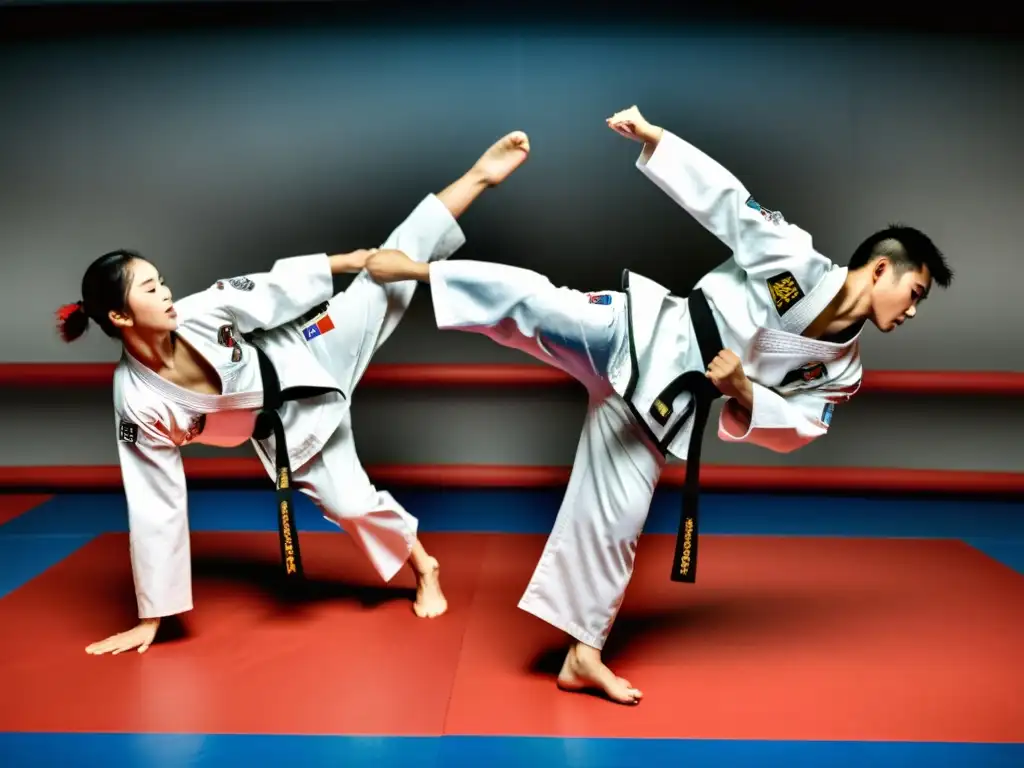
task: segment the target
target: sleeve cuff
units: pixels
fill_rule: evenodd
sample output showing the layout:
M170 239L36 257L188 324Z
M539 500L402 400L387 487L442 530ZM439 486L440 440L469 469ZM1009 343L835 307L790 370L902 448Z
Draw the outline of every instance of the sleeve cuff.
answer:
M722 409L719 421L719 433L722 440L746 441L754 430L770 428L787 428L792 426L785 399L773 391L755 382L751 382L753 391L752 408L749 413L733 399L728 400Z
M674 165L673 156L677 154L676 150L679 139L669 131L663 129L662 137L655 149L649 156L644 156L646 151L642 150L635 163L636 168L648 177L663 178L665 174L665 167Z

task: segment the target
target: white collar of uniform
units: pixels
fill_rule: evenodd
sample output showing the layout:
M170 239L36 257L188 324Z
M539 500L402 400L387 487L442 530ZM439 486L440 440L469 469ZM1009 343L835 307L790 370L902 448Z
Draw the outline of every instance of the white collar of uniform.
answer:
M794 305L779 321L783 331L799 335L821 314L842 288L847 278L848 268L834 265L810 292Z
M146 385L160 396L181 406L202 413L210 413L227 410L253 410L263 407L263 391L246 392L224 395L214 395L194 392L178 386L166 380L131 355L125 348L122 354L130 368ZM180 328L177 332L179 336L183 335ZM216 371L216 366L208 362Z

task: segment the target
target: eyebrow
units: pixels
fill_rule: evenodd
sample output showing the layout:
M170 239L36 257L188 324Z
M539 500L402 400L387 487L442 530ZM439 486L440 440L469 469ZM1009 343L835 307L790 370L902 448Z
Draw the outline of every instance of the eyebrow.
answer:
M139 286L142 287L154 282L159 276L155 277L152 277L145 280L140 283Z

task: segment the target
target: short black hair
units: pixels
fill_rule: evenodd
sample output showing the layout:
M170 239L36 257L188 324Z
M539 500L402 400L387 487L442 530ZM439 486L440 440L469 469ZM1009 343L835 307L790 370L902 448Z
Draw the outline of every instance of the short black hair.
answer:
M849 269L857 269L865 266L878 257L887 256L898 271L917 269L927 266L934 282L944 289L951 284L954 273L947 263L945 257L929 237L918 229L897 223L875 233L863 241L854 252L848 264Z

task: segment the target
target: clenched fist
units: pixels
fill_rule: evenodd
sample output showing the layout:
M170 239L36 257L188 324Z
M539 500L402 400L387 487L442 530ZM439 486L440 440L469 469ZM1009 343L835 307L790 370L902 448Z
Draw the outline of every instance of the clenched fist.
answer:
M722 349L710 364L706 373L707 377L724 396L738 399L745 405L749 407L753 392L751 382L744 373L739 356L727 349Z
M618 134L635 141L646 144L657 145L663 134L663 129L649 123L641 114L635 105L627 109L618 112L606 120L607 125Z

